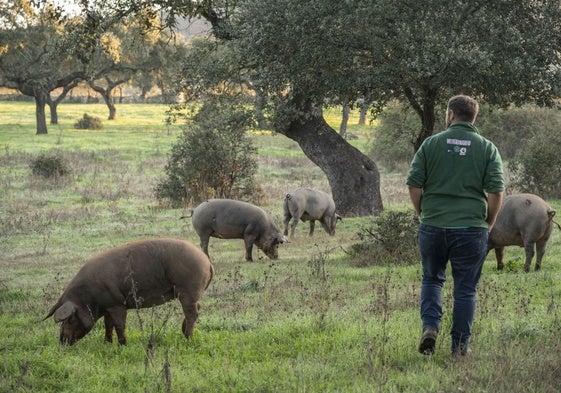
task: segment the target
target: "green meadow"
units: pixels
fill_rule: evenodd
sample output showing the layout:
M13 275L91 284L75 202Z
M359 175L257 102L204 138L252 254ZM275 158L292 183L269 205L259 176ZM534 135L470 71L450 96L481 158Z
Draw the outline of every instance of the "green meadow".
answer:
M357 264L348 251L359 241L358 231L374 219L344 217L332 238L317 225L314 237L307 237L308 224L300 223L294 239L280 247L278 260L269 260L262 252L254 248L254 263L243 260L243 241L211 238L209 252L217 274L201 301L200 317L193 339L186 340L181 332L182 312L177 300L152 309L129 310L127 322L128 345L104 343L103 321L73 347L58 344L58 326L52 319L42 320L86 258L104 249L135 239L170 236L199 243L189 219L179 220L195 206L171 207L155 199L152 189L164 173L168 152L183 127L166 123L166 106L153 104L117 104L117 120L107 121L107 108L101 104L60 104L58 125L49 125L49 135L35 135L34 104L0 102L0 392L478 392L558 392L561 385L561 230L555 229L540 270L523 273L524 251L516 247L506 248L505 269L497 272L494 254L488 256L480 286L470 356L454 359L448 351L452 295L452 278L445 286L445 317L435 356L425 357L416 352L420 333L418 306L421 271L419 263L390 260L375 264ZM251 133L258 148L258 180L264 193L258 204L268 211L282 230L282 197L300 185L329 190L324 174L304 156L296 143L280 135L264 131ZM382 171L382 194L386 211L410 210L404 182L405 174ZM72 171L67 175L49 180L32 174L29 163L42 153L60 154L68 163ZM357 126L357 114L353 112L349 124L350 143L367 153L375 125ZM102 130L77 130L72 127L85 113L103 120ZM341 116L339 109L326 112L326 120L337 130ZM560 212L561 200L548 202Z

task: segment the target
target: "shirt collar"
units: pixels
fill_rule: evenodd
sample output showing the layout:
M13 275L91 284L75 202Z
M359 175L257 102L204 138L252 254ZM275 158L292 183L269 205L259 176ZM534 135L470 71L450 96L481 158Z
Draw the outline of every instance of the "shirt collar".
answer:
M466 129L467 127L467 131L474 132L478 134L479 134L479 132L476 126L473 124L469 122L461 121L453 123L449 127L449 129L453 129L462 128Z

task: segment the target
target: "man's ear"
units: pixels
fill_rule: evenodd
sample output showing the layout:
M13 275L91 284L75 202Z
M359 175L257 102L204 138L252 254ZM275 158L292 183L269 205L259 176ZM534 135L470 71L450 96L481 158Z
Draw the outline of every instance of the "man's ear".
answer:
M454 111L453 111L449 109L448 112L448 117L449 123L452 123L455 119L456 117Z

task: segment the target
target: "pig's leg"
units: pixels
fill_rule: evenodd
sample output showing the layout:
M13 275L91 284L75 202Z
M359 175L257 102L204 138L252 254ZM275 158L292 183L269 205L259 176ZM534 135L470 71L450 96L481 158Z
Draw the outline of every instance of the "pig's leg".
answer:
M495 254L497 262L497 268L498 270L502 270L504 268L504 264L503 260L504 256L504 247L499 247L495 248Z
M291 225L291 237L294 237L295 230L300 219L301 214L298 211L297 213L293 215L293 217Z
M284 218L284 227L285 227L284 231L284 235L287 236L288 234L289 223L292 217L290 214L291 213L285 213Z
M109 315L110 314L105 313L104 316L105 336L105 341L111 343L112 341L113 331L115 326L114 325L113 321Z
M204 253L209 257L208 251L208 247L210 235L206 235L206 234L200 236L200 246Z
M310 220L310 227L309 236L312 236L314 232L315 226L315 220Z
M107 313L109 317L112 321L116 332L119 344L126 345L125 324L126 326L126 315L127 311L125 306L115 306L107 309Z
M535 243L533 242L527 242L524 247L526 256L526 262L525 260L524 271L528 273L530 269L530 265L535 253L534 251Z
M540 269L541 267L541 262L544 255L547 242L547 238L546 240L542 239L536 243L536 262L535 269L536 271Z
M193 336L194 329L198 318L200 307L199 302L193 302L193 300L189 298L180 299L185 317L182 326L182 331L186 338L189 338Z
M253 245L255 241L255 236L246 236L244 237L245 251L245 257L246 261L253 261L252 256L252 251Z

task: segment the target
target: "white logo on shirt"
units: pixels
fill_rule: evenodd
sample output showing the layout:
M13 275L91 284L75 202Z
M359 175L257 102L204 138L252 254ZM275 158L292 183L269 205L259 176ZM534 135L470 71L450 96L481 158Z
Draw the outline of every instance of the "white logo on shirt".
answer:
M472 141L470 140L461 140L457 139L447 138L446 142L451 145L466 146L470 146Z

